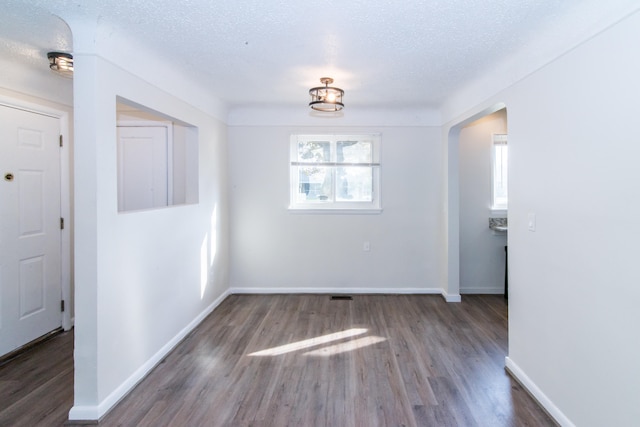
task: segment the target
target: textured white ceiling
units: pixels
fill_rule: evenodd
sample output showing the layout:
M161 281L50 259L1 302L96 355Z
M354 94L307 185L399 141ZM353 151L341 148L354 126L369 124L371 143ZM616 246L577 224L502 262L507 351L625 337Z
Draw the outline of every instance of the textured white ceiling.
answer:
M489 72L496 63L526 47L535 46L532 42L548 34L559 34L558 29L571 24L587 27L597 20L600 9L607 8L601 0L253 0L155 0L151 1L95 0L2 0L0 7L0 50L19 60L35 64L39 56L50 49L71 50L68 30L53 14L66 19L91 18L121 29L184 68L190 77L209 87L212 93L230 106L267 104L297 105L308 102L308 88L319 84L319 77L332 76L335 84L345 90L345 105L438 108L448 95L480 74Z

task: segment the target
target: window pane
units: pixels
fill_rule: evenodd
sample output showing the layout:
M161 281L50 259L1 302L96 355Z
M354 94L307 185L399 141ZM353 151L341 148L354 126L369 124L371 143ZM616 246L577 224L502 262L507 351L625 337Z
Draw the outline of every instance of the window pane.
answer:
M330 143L326 141L302 141L298 143L298 161L303 162L330 162Z
M296 202L322 202L331 200L331 190L332 186L331 171L332 167L312 166L298 166L299 182L298 190L296 197Z
M336 167L336 201L372 202L373 167Z
M290 209L326 210L328 211L380 209L379 184L379 151L380 137L376 135L308 135L291 135L290 196Z
M338 141L336 145L337 153L337 157L336 161L339 163L372 163L372 143L368 141Z
M507 181L508 165L508 147L505 143L500 145L496 144L494 147L494 174L493 178L494 192L494 207L506 208L508 204L508 185Z

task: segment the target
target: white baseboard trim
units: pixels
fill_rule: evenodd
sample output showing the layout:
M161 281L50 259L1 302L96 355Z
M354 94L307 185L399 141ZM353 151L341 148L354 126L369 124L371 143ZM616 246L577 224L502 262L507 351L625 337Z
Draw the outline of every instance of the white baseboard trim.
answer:
M234 287L229 289L230 294L387 294L391 295L396 294L437 294L442 295L446 302L461 302L461 298L460 294L454 294L450 295L441 288L365 288L343 287L338 288L330 287L299 288L297 287L257 288L253 287Z
M441 293L446 302L451 303L460 303L461 301L461 296L458 292L458 294L448 294L446 291L442 290Z
M444 292L439 288L379 288L335 287L278 287L274 288L238 287L234 287L229 289L230 294L441 294Z
M575 425L544 393L524 372L514 361L507 356L505 359L505 369L524 387L545 410L560 426L567 427L575 427Z
M69 412L69 421L94 421L99 419L98 412L98 406L73 406Z
M460 287L460 294L504 294L504 287L486 286L488 287Z
M69 413L69 420L81 421L89 421L98 420L102 417L134 388L173 348L208 316L231 292L228 290L223 293L159 350L118 387L111 393L97 406L73 406Z
M65 323L63 320L63 329L66 331L68 331L72 329L75 325L75 317L70 317L69 320L68 324L65 325Z

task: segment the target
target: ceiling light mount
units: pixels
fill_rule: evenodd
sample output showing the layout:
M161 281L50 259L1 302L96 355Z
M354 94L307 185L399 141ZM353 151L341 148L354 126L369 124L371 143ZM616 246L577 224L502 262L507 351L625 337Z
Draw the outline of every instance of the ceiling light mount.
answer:
M333 83L333 79L329 77L322 77L320 80L324 86L316 87L310 89L309 94L311 97L311 101L308 106L317 111L328 112L336 112L342 110L344 107L343 101L344 91L340 88L328 86Z
M72 77L74 68L73 65L73 57L71 54L60 52L49 52L47 56L49 60L49 66L51 70L66 77Z

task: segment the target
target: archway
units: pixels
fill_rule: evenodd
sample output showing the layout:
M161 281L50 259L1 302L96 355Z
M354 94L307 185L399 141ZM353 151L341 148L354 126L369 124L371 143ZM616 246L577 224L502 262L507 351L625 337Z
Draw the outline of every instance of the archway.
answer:
M446 206L446 251L447 267L445 297L448 302L457 302L461 301L460 290L460 208L459 157L459 139L461 130L469 124L481 118L506 108L505 103L497 103L453 125L449 130L447 138L447 188L446 193L447 197Z

